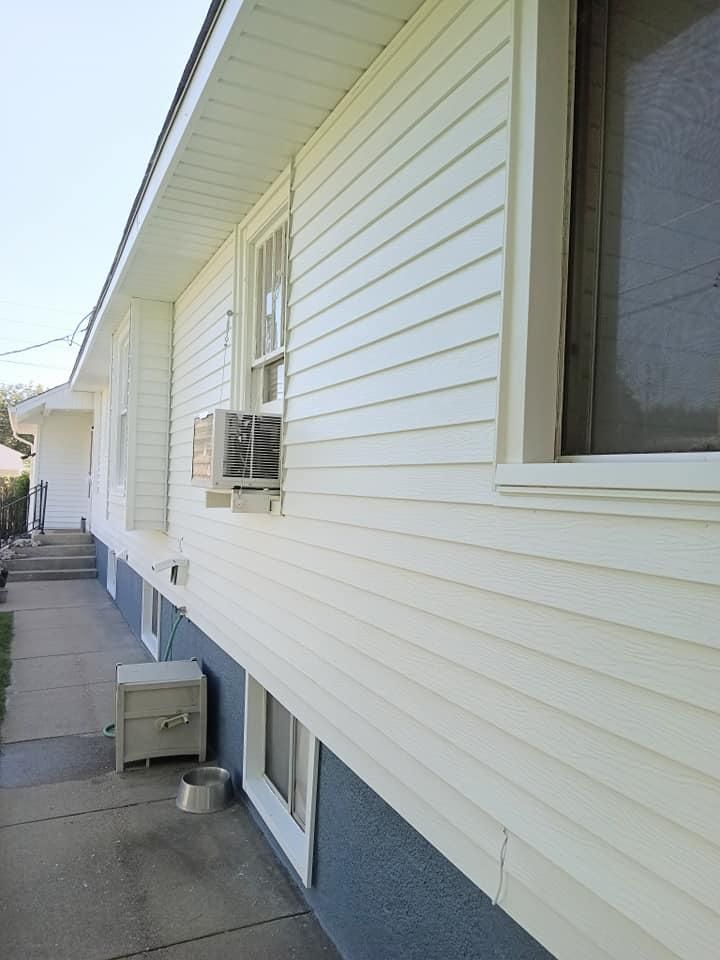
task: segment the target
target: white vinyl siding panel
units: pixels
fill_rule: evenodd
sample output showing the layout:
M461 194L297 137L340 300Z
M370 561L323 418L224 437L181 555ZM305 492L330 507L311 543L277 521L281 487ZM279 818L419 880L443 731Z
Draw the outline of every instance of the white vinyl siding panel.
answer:
M48 490L45 523L46 529L79 529L82 517L88 518L89 512L90 456L90 430L93 423L93 414L53 412L42 421L37 442L40 461L37 468L37 481L48 482Z
M129 452L127 527L137 529L164 530L166 525L169 418L170 414L170 376L172 325L172 305L164 302L133 300L131 306L131 428Z
M204 492L190 485L193 417L230 402L232 345L226 348L227 311L236 309L236 236L230 235L176 302L172 352L168 532L190 560L188 585L171 597L314 733L491 896L497 888L504 827L510 833L500 905L562 960L711 960L720 941L720 847L719 810L720 656L716 625L720 619L720 523L648 513L642 501L560 497L508 500L493 490L511 47L514 3L491 0L430 0L298 156L293 175L283 516L252 516L205 509ZM144 576L158 554L155 542L131 531L124 540ZM267 38L243 41L260 75ZM322 108L322 96L307 81L302 97ZM314 0L300 17L321 16L324 3ZM360 47L381 39L357 33Z

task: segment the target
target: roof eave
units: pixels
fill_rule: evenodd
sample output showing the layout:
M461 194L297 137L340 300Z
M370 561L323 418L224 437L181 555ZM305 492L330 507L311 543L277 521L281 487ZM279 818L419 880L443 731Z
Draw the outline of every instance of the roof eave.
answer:
M206 84L207 78L220 56L231 31L243 12L249 12L258 0L212 0L172 101L131 208L118 248L90 319L70 376L69 383L72 389L92 391L104 385L103 379L93 375L88 369L87 361L98 338L98 332L103 325L106 309L125 267L136 236L171 164L180 142L186 132Z

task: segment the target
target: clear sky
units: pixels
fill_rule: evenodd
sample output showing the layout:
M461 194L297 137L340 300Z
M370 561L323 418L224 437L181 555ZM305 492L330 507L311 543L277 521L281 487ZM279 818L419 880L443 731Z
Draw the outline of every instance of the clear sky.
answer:
M39 0L29 4L0 0L0 352L70 333L80 318L92 308L107 274L133 200L175 90L209 4L207 0ZM77 349L60 343L23 355L0 359L0 382L39 382L47 387L66 381Z

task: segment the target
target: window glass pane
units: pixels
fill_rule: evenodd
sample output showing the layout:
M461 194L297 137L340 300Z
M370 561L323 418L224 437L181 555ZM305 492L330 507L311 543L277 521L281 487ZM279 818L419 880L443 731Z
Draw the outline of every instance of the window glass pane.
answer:
M279 361L274 363L266 365L263 372L264 381L263 396L263 402L267 402L275 400L282 399L284 392L284 361Z
M124 487L126 479L127 469L127 413L121 413L118 422L118 445L116 461L117 472L116 479L117 484Z
M256 326L255 341L255 356L259 357L263 355L264 321L264 293L263 289L264 267L264 247L260 246L256 249L255 274L255 309L256 313L255 322Z
M284 337L286 234L286 223L255 248L255 320L256 324L255 347L255 358L261 357L283 346Z
M274 302L273 325L273 337L274 349L283 345L284 285L285 257L285 228L283 227L276 231L274 238L274 260L275 264L273 298Z
M119 395L121 408L126 408L128 404L129 390L129 338L126 337L120 345L119 370Z
M157 590L153 589L152 594L151 617L151 634L157 638L159 630L159 594Z
M265 251L264 258L263 286L262 290L263 296L263 354L271 352L274 348L273 338L274 324L273 292L274 286L274 259L273 238L271 237L264 244Z
M266 697L266 730L265 753L265 771L266 775L284 799L289 801L291 714L273 697L267 692Z
M720 450L720 73L717 68L720 45L720 7L692 3L648 3L644 0L581 0L579 9L578 70L575 123L572 248L566 344L566 376L563 453L627 453Z
M300 722L296 720L295 727L294 747L295 751L292 815L301 828L305 830L307 814L308 774L310 758L310 733Z

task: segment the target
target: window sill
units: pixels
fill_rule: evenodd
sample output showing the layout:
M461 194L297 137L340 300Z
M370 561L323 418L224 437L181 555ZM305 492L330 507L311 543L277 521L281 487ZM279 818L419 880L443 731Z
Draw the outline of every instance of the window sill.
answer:
M273 789L263 776L252 775L243 782L243 789L292 865L307 888L311 885L311 858L310 835L299 827Z
M720 503L720 459L717 455L701 454L692 458L670 455L656 458L606 457L595 459L541 463L497 464L495 474L495 485L498 493L546 493L572 495L672 500L687 502Z

